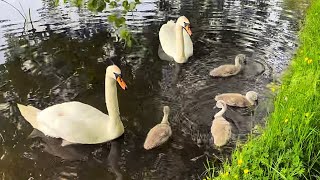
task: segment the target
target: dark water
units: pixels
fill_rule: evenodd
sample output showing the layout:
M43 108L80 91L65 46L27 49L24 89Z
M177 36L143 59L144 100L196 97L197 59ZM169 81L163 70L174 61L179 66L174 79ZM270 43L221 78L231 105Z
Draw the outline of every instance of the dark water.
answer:
M117 42L112 28L107 21L108 12L94 16L89 12L66 6L53 8L49 1L28 0L22 1L26 14L30 6L33 24L27 23L25 28L23 18L12 8L0 1L0 86L0 134L0 178L5 179L162 179L201 179L205 169L203 164L207 158L219 160L227 156L232 149L237 138L245 137L255 123L260 122L267 111L266 100L269 92L265 86L279 76L288 63L297 45L297 35L298 25L303 17L307 2L290 0L266 0L248 1L200 0L168 1L144 0L135 13L129 13L127 21L137 41L131 49L124 49L122 44ZM16 102L32 105L41 109L57 103L76 100L89 104L106 112L104 101L104 74L109 58L121 67L129 89L118 92L121 117L125 126L125 134L113 142L100 145L78 145L61 148L59 139L44 138L26 139L33 128L21 117L16 107ZM251 116L246 112L230 109L227 113L227 117L234 126L232 142L220 151L213 147L210 137L210 128L213 115L217 112L213 98L216 94L226 92L244 92L254 90L260 93L259 114ZM159 42L158 32L162 24L171 19L175 19L180 15L186 15L191 22L193 32L194 54L186 64L180 65L160 60L157 54ZM172 109L170 117L173 133L169 142L159 148L146 152L142 146L146 135L150 128L161 121L163 105L169 105ZM219 65L234 62L234 57L240 53L246 54L248 58L244 71L237 76L225 79L214 79L208 76L210 70ZM19 8L18 1L9 1Z

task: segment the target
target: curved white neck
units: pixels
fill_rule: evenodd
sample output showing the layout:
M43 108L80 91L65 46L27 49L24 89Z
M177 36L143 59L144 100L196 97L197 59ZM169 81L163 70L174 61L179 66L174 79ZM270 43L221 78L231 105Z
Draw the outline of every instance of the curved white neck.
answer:
M176 47L176 53L174 59L176 62L180 63L184 63L186 60L184 49L184 45L183 30L182 26L180 26L180 25L176 23L175 28L176 37L175 41Z
M169 124L168 118L169 114L167 113L165 113L161 122L161 124Z
M121 121L120 116L118 101L117 94L116 81L113 79L107 76L107 74L106 73L105 80L105 100L109 116L110 117L110 121L117 122L117 121Z
M241 68L240 60L237 58L235 58L235 66L240 66Z
M220 117L224 114L227 108L225 104L220 111L214 115L215 118Z

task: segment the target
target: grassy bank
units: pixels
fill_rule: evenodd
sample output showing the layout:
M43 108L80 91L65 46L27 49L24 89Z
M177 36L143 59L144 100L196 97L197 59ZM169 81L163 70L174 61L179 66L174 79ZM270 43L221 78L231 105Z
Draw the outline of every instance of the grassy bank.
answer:
M299 48L288 69L282 80L282 84L274 101L275 109L268 119L266 127L262 134L258 137L252 138L244 145L236 149L232 156L231 162L226 162L221 170L216 170L214 174L208 174L208 180L213 175L217 179L264 179L268 180L273 179L320 179L320 70L319 63L320 59L320 0L312 0L310 6L307 11L305 23L299 35L300 41Z

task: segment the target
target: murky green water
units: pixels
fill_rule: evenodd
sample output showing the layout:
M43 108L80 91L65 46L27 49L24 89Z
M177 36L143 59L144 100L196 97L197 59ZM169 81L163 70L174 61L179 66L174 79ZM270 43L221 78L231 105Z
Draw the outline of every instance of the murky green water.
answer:
M253 118L249 115L243 115L233 108L227 113L227 117L234 126L234 137L232 142L220 151L215 149L210 138L210 128L213 115L217 112L213 98L216 94L226 92L239 92L244 93L250 89L260 92L260 102L264 102L267 92L265 85L285 69L297 45L297 37L298 23L302 18L307 3L303 1L259 0L255 1L207 0L164 1L145 0L138 7L137 11L127 16L127 23L133 32L137 42L131 50L124 50L122 45L116 42L107 19L108 12L94 16L89 12L66 6L53 7L48 1L32 0L22 1L25 13L30 6L33 23L33 30L30 23L23 27L24 22L21 16L13 9L0 1L0 126L0 178L5 179L114 179L195 179L201 179L206 158L215 159L224 157L230 153L236 139L250 132L252 124L260 122L264 113ZM16 102L32 105L42 109L54 104L74 100L86 103L106 112L104 101L104 73L109 58L121 67L129 89L118 92L121 117L125 126L125 134L118 140L100 145L77 145L63 148L59 146L60 140L48 138L26 139L33 128L21 117L16 107ZM194 54L186 64L180 65L161 60L158 56L158 32L162 24L171 19L175 19L180 15L186 15L192 23L194 50ZM144 151L143 146L144 138L151 127L161 121L163 105L169 105L173 111L170 116L173 132L172 137L168 143L152 151ZM242 52L248 56L248 62L243 72L237 76L225 79L214 79L208 76L210 70L219 65L233 62L234 56ZM19 8L18 1L11 2Z

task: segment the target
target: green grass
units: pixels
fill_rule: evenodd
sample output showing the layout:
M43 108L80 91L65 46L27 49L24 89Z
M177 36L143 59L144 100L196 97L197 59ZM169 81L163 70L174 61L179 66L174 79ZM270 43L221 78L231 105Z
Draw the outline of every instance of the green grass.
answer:
M246 144L238 147L233 153L230 160L223 164L223 168L218 170L209 166L207 167L208 175L206 179L264 179L268 180L273 179L320 179L320 77L320 0L312 0L310 6L307 11L305 22L302 29L299 34L300 42L299 48L288 69L282 79L282 84L278 91L274 101L275 109L266 122L266 127L260 136L256 137L251 137ZM212 178L213 174L216 177Z

